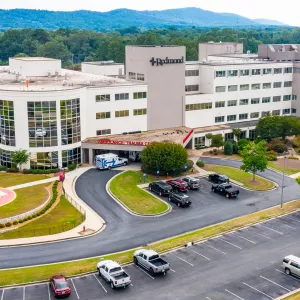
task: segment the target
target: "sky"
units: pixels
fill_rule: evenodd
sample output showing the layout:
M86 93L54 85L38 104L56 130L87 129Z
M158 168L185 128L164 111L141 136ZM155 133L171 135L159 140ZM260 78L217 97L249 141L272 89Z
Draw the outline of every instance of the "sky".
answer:
M128 0L86 0L82 1L58 0L45 1L37 0L14 0L6 1L2 0L0 4L0 9L24 8L31 9L43 9L61 11L81 10L106 11L121 8L126 8L138 10L160 10L173 8L192 7L196 7L217 12L228 12L238 14L252 19L256 18L260 18L276 20L292 26L300 26L300 19L299 14L300 4L300 0L286 0L282 1L278 0L207 0Z

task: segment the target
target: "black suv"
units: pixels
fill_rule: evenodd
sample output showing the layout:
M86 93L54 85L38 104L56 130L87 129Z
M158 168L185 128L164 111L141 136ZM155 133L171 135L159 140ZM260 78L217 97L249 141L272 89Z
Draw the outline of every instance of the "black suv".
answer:
M157 182L153 182L149 184L149 190L158 194L161 196L168 195L172 191L172 187L169 185L161 181Z
M211 174L208 176L208 180L214 183L219 184L225 183L229 183L229 178L227 176L219 174Z
M172 191L169 195L168 199L169 199L170 202L174 202L178 207L181 207L190 206L192 203L187 195L182 193L177 193L179 192Z

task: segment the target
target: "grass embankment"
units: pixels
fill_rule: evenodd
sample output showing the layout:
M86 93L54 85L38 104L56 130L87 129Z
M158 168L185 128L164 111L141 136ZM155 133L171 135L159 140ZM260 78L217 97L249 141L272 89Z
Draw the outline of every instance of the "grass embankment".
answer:
M122 264L132 262L134 250L130 250L119 253L93 258L80 260L75 262L68 262L49 265L20 268L8 270L0 270L0 286L25 283L43 280L47 280L54 274L63 274L67 276L77 275L82 273L95 271L97 262L101 259L108 259L117 261ZM234 230L242 227L277 216L278 216L300 209L300 201L299 200L284 204L283 209L276 207L244 216L221 223L207 227L176 237L148 245L148 247L157 251L162 252L182 246L189 242L198 241L218 235L228 231Z
M145 215L153 215L160 214L168 210L168 205L164 202L160 200L143 190L136 186L141 183L140 180L142 175L141 172L131 171L127 171L122 173L113 179L110 184L110 190L113 195L128 208L133 212L138 214ZM155 180L155 177L148 177L148 180Z
M0 215L1 219L2 219L18 215L29 211L43 204L49 198L49 194L46 188L49 184L43 184L25 188L15 190L16 196L15 200L6 205L0 207Z
M297 293L286 298L283 299L287 300L300 300L300 292Z
M300 172L300 170L287 168L283 168L279 166L272 162L268 162L268 166L271 168L275 169L281 172L285 171L283 172L288 175L292 175Z
M4 187L10 187L18 185L41 180L45 179L50 178L50 176L42 174L28 174L8 173L0 173L0 187L6 188Z
M84 218L82 214L62 195L59 202L50 212L35 220L30 222L23 226L18 229L7 232L3 235L0 235L0 239L3 238L7 239L22 238L47 235L51 234L55 234L72 229L82 223Z
M253 182L253 175L250 173L245 172L239 169L226 166L216 165L210 165L208 164L203 168L207 171L211 171L217 173L223 174L227 176L231 179L241 183L246 187L250 189L258 191L262 191L271 189L275 187L275 185L273 182L261 177L257 176L256 177L255 182Z

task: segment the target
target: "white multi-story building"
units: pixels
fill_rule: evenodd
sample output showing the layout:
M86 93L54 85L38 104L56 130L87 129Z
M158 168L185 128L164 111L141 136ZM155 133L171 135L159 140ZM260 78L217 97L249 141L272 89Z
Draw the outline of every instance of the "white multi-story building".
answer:
M92 162L95 151L107 150L138 151L147 141L147 131L151 131L151 141L168 139L162 137L173 134L171 128L181 128L173 132L183 136L183 144L189 148L207 145L206 133L221 133L225 139L233 138L232 128L242 128L244 137L255 138L255 126L258 119L268 114L299 116L300 108L297 100L300 96L300 65L297 50L300 46L294 45L263 45L259 47L258 55L243 54L243 45L232 43L208 43L199 45L199 62L185 62L185 47L169 46L128 46L126 50L126 73L124 77L122 65L107 63L89 63L82 67L85 72L78 72L61 69L61 61L47 58L11 58L9 67L3 67L0 72L0 165L11 167L11 153L19 149L27 149L32 157L25 168L48 168L65 167L72 162ZM143 142L138 145L134 144L135 134L130 135L131 143L124 141L124 133L130 133L143 131Z

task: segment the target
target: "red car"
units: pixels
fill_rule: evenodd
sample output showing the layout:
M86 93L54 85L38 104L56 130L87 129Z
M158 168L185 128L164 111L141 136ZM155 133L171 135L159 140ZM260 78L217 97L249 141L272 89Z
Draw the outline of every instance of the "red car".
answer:
M50 278L50 287L55 297L65 297L70 296L71 292L70 286L69 285L66 279L63 275L56 275Z
M188 184L184 181L180 179L177 179L173 180L169 180L165 182L170 185L173 189L178 191L179 192L186 192L190 189L189 188Z

